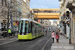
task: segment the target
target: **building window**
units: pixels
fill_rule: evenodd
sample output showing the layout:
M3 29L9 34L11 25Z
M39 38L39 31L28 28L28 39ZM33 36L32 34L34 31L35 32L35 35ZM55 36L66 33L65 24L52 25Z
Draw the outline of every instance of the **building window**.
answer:
M3 1L0 0L0 6L2 3L1 2Z
M5 0L5 6L7 6L7 2L6 4L7 1Z
M3 4L3 0L1 0L2 2L2 6Z
M26 2L26 0L22 0L25 2Z

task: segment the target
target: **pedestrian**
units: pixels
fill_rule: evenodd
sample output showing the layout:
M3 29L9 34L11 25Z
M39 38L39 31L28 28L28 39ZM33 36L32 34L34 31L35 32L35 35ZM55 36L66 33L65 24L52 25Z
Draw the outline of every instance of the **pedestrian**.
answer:
M9 37L11 36L11 31L10 27L8 31Z
M60 34L59 29L56 29L56 33Z
M62 35L62 31L60 29L60 35Z
M46 36L47 34L47 29L45 32Z
M52 41L54 44L54 30L52 33Z
M56 37L55 35L56 41L57 44L59 41L59 35L56 31Z

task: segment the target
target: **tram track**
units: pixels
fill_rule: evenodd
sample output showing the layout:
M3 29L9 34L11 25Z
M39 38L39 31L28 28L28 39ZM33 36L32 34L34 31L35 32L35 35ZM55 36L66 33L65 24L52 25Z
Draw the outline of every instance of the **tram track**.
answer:
M51 38L51 34L49 33L46 35L30 41L18 41L17 39L16 41L3 45L0 46L0 50L23 50L24 49L24 50L42 50L42 48L43 48L43 50L45 50L48 45L48 48L50 48L51 45L51 39L50 39ZM47 44L45 45L45 44ZM48 42L47 42L48 41ZM50 42L50 43L49 42ZM44 47L44 48L43 47Z

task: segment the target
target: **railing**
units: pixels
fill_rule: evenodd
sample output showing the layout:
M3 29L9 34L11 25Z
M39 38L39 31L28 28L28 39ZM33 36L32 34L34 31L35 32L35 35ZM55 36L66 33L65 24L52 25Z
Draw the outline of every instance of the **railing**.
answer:
M34 11L34 13L59 13L61 11Z

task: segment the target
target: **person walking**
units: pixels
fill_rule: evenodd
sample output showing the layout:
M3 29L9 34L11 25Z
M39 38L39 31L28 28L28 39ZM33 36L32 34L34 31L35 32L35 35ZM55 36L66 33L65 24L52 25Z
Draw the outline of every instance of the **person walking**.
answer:
M10 27L8 31L9 37L11 36L11 31Z
M60 35L62 35L62 31L60 29Z
M52 33L52 41L54 44L54 30Z
M56 31L56 37L55 35L56 41L57 44L59 41L59 35Z
M47 29L45 32L46 36L47 34Z

